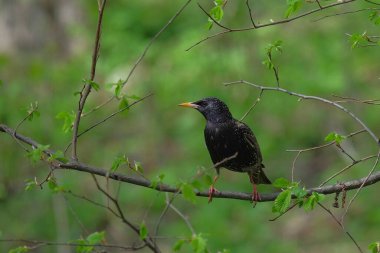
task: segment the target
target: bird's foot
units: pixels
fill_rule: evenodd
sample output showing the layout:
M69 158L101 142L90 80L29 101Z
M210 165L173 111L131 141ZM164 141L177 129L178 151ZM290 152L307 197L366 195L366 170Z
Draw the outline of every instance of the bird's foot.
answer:
M216 192L219 192L212 184L209 189L209 194L208 203L211 203L213 198L213 194Z
M257 202L261 200L261 198L256 188L256 184L254 184L253 189L252 198L251 198L253 205L253 207L255 207L257 203Z

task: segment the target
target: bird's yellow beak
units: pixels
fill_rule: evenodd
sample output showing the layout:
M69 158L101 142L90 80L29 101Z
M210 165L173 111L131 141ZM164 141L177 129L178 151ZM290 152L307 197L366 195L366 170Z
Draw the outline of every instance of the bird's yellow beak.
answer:
M187 103L183 103L179 104L179 106L186 107L194 108L198 108L198 105L194 104L190 102L185 102Z

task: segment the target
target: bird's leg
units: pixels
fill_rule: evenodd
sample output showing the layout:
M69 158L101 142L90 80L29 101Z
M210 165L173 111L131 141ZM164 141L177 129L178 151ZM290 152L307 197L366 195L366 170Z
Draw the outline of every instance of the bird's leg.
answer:
M208 203L212 202L213 195L216 191L217 193L217 191L214 186L216 182L218 179L219 175L216 175L214 178L213 182L210 187L209 190L209 194Z
M257 190L257 186L253 179L253 177L250 173L250 180L253 185L252 200L252 201L254 204L254 206L256 206L257 202L261 200L261 198Z

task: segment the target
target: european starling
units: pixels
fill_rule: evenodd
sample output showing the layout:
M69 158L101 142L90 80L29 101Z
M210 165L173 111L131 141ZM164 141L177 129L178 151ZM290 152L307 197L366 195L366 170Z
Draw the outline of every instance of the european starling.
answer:
M253 187L252 201L257 202L260 198L256 188L256 184L272 184L263 171L262 157L258 143L255 136L250 128L244 123L233 118L226 104L217 98L210 97L194 102L183 103L179 106L189 107L193 108L201 112L207 121L204 132L205 140L207 147L217 173L209 190L209 202L212 202L212 196L215 191L214 185L219 177L219 170L223 167L232 171L241 172L247 172Z

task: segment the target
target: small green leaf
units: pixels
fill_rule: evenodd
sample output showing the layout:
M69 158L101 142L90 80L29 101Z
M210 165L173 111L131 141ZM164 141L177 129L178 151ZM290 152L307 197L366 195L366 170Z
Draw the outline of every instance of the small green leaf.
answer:
M53 162L54 160L58 160L57 161L65 163L69 161L68 160L64 155L62 151L58 150L47 159L49 163L50 162Z
M64 122L62 129L65 133L66 133L72 130L73 125L76 115L73 111L71 113L65 112L61 112L56 115L57 120L58 119L62 119Z
M380 253L380 242L374 242L370 244L369 244L368 248L371 252L372 253Z
M369 18L372 22L373 24L378 25L380 24L380 16L378 11L371 11L369 17Z
M8 253L22 253L29 252L30 248L29 248L26 246L19 246L19 247L9 250Z
M202 253L207 252L206 245L207 247L207 239L205 239L201 233L200 234L194 235L192 237L191 244L194 252L197 253Z
M24 190L27 191L28 191L37 186L37 185L35 181L36 180L30 179L26 179L25 182L25 186Z
M182 245L187 241L183 239L179 239L174 245L173 247L173 251L176 252L180 251L180 250L182 246Z
M111 172L115 172L121 165L128 163L128 157L127 159L125 155L120 155L116 156L116 157L113 162L110 170Z
M114 87L115 85L114 92L114 96L119 99L121 96L122 89L123 87L123 83L124 81L120 79L117 83L113 84Z
M145 224L145 221L144 221L140 224L139 233L140 239L143 240L147 237L148 233L147 228Z
M325 138L325 141L331 142L332 141L336 142L336 144L340 144L345 138L345 137L341 135L336 133L337 132L333 132L329 133Z
M284 213L288 208L290 205L291 200L291 196L292 194L290 189L288 189L283 191L277 196L277 197L274 202L274 204L272 208L272 212L276 213L276 212L280 213Z
M129 104L128 100L127 100L126 96L122 96L124 97L120 98L119 106L118 107L120 110L126 108L128 108Z
M87 84L87 83L96 91L100 90L100 85L94 81L93 80L89 80L85 79L84 78L83 83Z
M298 200L300 200L304 198L307 194L307 192L304 187L302 188L298 187L294 187L292 190L292 194L294 194Z
M140 173L143 174L144 172L143 168L142 167L140 162L136 162L135 160L134 165L134 169L135 171Z
M95 232L93 233L88 236L87 235L86 241L87 239L88 244L101 244L105 239L105 232L103 231L99 232Z
M184 198L189 201L193 203L197 202L196 201L196 195L194 191L194 187L190 184L186 183L182 183L181 187L181 191L183 195Z
M291 184L292 183L288 180L284 178L277 178L273 183L272 185L277 188L286 188L290 186Z
M296 12L302 7L303 1L304 0L287 0L287 5L288 7L286 11L285 16L287 18Z
M318 192L313 192L305 201L303 206L306 211L308 211L313 210L316 204L324 199L325 196L322 194L316 193Z
M355 33L351 35L350 36L351 48L353 49L357 47L362 44L367 42L367 37L366 32L365 32L361 34Z
M165 174L161 174L157 176L156 179L155 179L151 181L151 185L149 185L153 188L157 188L159 184L162 184L164 177L165 179Z
M30 151L27 153L27 157L28 157L33 161L31 162L35 163L43 158L44 152L49 149L50 145L38 145L38 146L36 149L35 147Z

